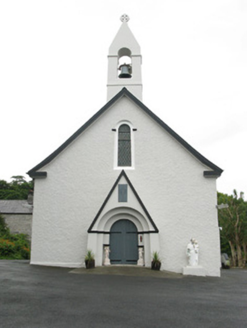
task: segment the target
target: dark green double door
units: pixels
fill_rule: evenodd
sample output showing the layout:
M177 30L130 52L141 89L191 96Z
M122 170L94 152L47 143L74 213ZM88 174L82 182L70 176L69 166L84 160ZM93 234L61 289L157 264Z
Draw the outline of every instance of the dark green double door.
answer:
M133 222L123 219L125 220L120 220L114 223L110 231L110 251L111 249L110 256L111 264L137 264L138 256L138 240L137 229Z

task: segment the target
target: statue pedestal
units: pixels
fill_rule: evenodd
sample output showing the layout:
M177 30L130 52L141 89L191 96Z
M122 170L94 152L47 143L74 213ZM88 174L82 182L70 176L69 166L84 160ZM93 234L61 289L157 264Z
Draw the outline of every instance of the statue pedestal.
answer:
M187 275L200 276L206 276L206 271L202 266L198 265L196 266L189 266L183 267L183 275Z
M110 260L109 259L105 259L104 264L104 266L108 266L111 265Z
M144 260L143 259L139 259L137 263L138 266L144 266Z

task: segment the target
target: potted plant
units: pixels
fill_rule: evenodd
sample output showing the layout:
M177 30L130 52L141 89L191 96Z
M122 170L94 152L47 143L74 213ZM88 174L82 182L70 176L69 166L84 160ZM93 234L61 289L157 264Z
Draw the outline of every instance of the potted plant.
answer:
M90 250L88 250L86 255L85 258L85 264L87 269L94 268L95 266L95 261L93 252Z
M161 260L160 260L158 252L153 252L153 258L151 264L151 269L154 270L158 270L156 271L160 270L161 264Z

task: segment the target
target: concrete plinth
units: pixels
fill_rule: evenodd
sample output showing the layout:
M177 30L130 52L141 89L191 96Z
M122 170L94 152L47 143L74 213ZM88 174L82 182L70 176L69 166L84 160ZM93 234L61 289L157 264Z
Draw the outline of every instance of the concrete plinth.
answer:
M206 276L206 272L204 268L202 266L196 265L198 266L189 266L183 267L183 275L187 275L202 276Z

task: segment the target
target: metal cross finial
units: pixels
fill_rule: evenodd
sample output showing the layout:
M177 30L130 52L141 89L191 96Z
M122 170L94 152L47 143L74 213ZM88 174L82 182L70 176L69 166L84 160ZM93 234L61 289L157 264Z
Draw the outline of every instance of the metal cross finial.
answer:
M128 22L130 18L129 17L127 14L123 14L120 18L121 21L124 22Z

